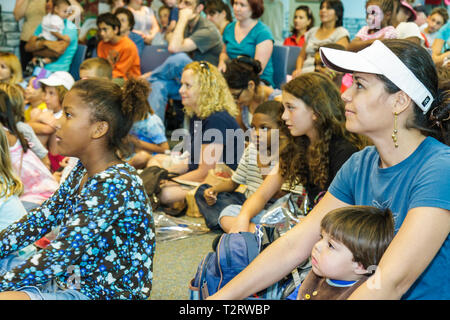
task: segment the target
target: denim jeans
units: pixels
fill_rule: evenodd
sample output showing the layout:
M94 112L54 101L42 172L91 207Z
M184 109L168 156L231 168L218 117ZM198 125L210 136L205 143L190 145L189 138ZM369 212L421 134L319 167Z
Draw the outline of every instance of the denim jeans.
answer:
M148 98L148 102L154 111L161 119L164 124L166 106L169 99L180 100L179 90L181 86L181 76L185 66L193 61L185 52L174 54L167 58L164 63L152 71L152 73L148 80L151 86L151 92Z
M200 213L204 216L207 227L211 229L220 229L220 227L218 219L221 214L222 210L231 205L241 205L245 202L246 198L243 193L235 192L222 192L218 194L216 203L210 207L206 202L203 195L205 190L211 187L208 183L200 185L195 194L195 199Z

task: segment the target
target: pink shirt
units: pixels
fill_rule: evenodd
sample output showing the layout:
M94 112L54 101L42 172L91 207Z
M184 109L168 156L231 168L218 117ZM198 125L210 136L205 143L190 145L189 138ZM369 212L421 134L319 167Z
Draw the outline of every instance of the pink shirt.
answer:
M43 162L29 149L25 154L18 139L16 144L10 147L11 160L14 169L19 176L24 186L24 192L20 199L21 200L40 204L48 198L58 189L59 185Z
M358 32L355 37L357 37L364 41L368 40L379 39L377 38L390 39L396 39L398 36L397 29L392 26L388 26L377 31L377 32L370 34L368 33L369 29L369 27L367 26L363 26Z

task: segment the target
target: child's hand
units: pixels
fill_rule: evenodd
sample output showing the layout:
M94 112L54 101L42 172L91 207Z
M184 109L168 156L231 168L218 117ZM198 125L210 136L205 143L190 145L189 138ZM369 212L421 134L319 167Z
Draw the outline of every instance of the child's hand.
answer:
M65 167L68 166L70 158L68 157L66 157L62 159L59 163L59 164L61 167Z
M206 203L210 206L214 205L216 203L217 199L217 194L218 194L214 188L212 187L207 189L204 192L204 196Z
M47 112L42 112L38 115L37 120L38 121L42 123L46 124L52 127L55 127L56 125L56 120L51 111L45 111Z

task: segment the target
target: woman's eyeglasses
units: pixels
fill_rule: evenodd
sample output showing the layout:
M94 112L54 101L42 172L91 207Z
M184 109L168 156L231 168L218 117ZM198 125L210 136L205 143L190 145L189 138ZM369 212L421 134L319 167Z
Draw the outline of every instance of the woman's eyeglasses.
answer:
M231 93L235 101L238 101L242 93L246 88L242 88L238 93Z

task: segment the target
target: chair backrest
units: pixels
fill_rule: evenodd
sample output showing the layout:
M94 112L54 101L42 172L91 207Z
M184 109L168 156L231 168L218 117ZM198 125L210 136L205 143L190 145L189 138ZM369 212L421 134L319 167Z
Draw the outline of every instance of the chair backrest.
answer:
M142 51L140 65L141 69L141 73L145 73L153 70L157 67L161 65L171 54L168 50L167 45L146 45Z
M75 81L79 80L80 78L79 73L79 69L81 64L84 60L86 56L87 50L87 46L82 44L78 44L78 46L74 56L73 57L69 72L71 74Z
M289 46L288 60L287 67L287 73L288 75L292 74L295 69L296 69L296 65L297 59L299 55L302 48L297 46Z
M281 88L281 85L286 82L286 75L288 74L287 70L289 47L285 46L278 45L274 45L272 56L272 60L274 72L273 78L274 82L276 88Z

